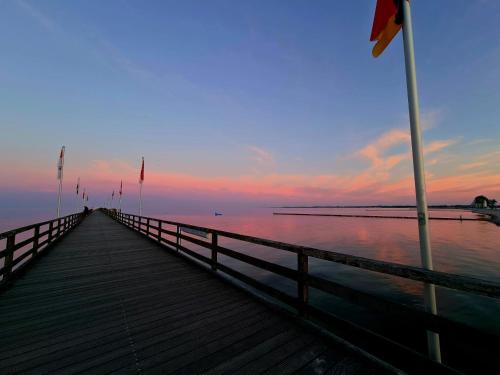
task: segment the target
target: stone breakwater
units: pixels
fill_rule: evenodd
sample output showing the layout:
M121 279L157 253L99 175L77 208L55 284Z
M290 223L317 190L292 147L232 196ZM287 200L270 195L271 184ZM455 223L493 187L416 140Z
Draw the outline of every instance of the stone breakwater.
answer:
M490 221L491 221L497 225L500 226L500 210L498 209L473 209L472 212L483 215L485 215L489 216Z

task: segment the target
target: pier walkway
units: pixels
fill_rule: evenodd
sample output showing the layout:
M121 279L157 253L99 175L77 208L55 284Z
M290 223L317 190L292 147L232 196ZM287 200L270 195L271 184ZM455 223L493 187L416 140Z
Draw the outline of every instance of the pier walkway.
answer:
M307 373L316 374L368 374L381 373L386 371L288 315L262 302L243 291L138 233L129 229L97 210L77 225L14 281L0 296L0 374L68 374L84 372L93 374L116 373L144 374L197 373L258 374L262 373L277 374Z

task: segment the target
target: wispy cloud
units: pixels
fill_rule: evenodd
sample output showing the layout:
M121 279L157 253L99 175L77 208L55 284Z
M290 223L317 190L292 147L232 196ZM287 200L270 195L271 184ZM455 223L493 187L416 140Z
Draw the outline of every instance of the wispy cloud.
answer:
M262 148L255 146L248 146L247 148L251 155L251 159L257 163L261 165L266 165L264 166L272 165L275 163L275 159L272 153Z
M430 130L438 126L438 125L442 120L444 116L444 110L440 109L434 109L432 110L426 111L421 114L420 118L421 126L424 131Z
M22 0L16 0L15 3L33 18L42 26L49 31L55 31L57 27L53 20L38 9L32 5L28 1Z

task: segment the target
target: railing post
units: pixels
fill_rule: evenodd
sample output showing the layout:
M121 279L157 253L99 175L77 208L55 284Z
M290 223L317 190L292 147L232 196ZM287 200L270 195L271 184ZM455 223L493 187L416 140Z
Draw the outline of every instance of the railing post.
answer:
M150 220L148 217L146 220L146 233L149 238L150 232Z
M14 253L15 239L15 234L12 234L7 237L6 242L6 254L4 260L4 266L5 272L4 270L3 281L5 282L9 280L11 276L12 270L12 266Z
M48 240L48 244L52 242L53 228L53 221L50 221L49 226Z
M39 255L38 254L39 236L40 226L38 225L36 226L35 227L34 233L33 248L33 256Z
M162 235L162 221L160 220L156 221L158 222L158 238L157 238L159 243L161 243Z
M216 271L217 269L217 253L218 241L218 237L217 233L212 233L212 239L211 260L212 262L211 267L213 271Z
M57 232L56 237L57 239L60 235L61 227L61 220L59 217L57 220Z
M297 284L298 289L299 311L299 315L306 315L306 307L308 303L308 296L309 298L308 288L306 280L308 272L308 256L299 251L297 254L297 267L299 274L299 278Z
M181 226L177 225L176 234L176 248L177 252L179 252L180 240L180 227Z

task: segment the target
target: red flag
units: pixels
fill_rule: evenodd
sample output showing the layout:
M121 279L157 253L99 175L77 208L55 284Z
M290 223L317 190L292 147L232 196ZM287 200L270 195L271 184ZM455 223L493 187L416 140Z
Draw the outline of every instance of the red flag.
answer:
M144 157L142 157L142 165L140 175L140 181L138 181L142 184L144 180Z
M377 0L375 13L370 40L371 41L378 41L373 48L372 53L373 57L378 57L385 49L399 31L401 28L403 18L402 11L402 1L409 1L407 0Z
M57 167L57 179L62 180L63 173L64 157L65 150L65 146L62 146L60 153L60 154Z

